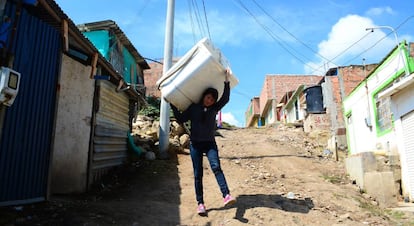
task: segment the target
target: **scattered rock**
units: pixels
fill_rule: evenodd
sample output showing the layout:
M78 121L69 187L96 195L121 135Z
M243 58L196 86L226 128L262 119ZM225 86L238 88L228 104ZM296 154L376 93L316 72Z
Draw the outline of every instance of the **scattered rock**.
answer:
M133 128L132 135L134 139L134 143L138 146L142 148L146 152L152 152L152 153L144 155L146 159L151 160L155 159L156 153L158 149L157 147L159 144L159 121L153 119L153 118L145 116L138 116L133 124ZM169 151L177 153L188 153L184 150L189 148L190 138L186 128L175 121L171 121L170 126Z

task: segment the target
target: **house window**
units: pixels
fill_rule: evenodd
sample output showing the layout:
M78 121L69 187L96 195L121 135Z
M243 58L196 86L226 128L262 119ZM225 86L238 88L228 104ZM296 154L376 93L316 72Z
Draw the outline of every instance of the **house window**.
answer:
M380 98L376 97L377 118L376 118L379 132L382 132L392 128L392 121L391 104L391 98L389 97Z
M109 41L109 48L110 53L109 54L110 58L109 60L111 64L114 68L116 70L121 74L124 75L124 70L125 72L126 68L124 68L124 61L122 51L123 46L122 45L116 38L115 35L112 35Z

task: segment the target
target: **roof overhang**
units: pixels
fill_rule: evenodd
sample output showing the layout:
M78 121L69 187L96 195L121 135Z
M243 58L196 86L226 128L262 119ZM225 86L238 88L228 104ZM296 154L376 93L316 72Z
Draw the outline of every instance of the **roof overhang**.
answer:
M410 75L405 77L400 79L400 80L388 88L382 91L378 94L378 97L381 98L389 97L398 92L402 90L412 84L414 84L414 74L412 74Z
M305 85L300 85L293 94L284 107L284 109L290 108L294 103L297 97L302 93L305 88Z

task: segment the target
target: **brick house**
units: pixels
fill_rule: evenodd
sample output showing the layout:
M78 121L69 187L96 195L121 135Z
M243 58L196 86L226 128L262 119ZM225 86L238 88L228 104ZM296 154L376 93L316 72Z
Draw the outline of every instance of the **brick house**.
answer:
M309 86L313 85L318 84L323 77L318 75L287 75L278 74L274 75L266 75L263 87L259 98L260 100L259 107L260 105L260 116L265 120L262 123L262 125L275 123L280 120L280 111L278 111L278 105L283 96L287 93L295 90L301 85Z
M157 80L162 77L163 73L163 59L160 60L160 61L148 63L150 68L150 69L144 71L144 78L146 90L146 94L145 92L146 97L154 97L159 98L161 97L161 93L156 84ZM174 58L172 61L173 64L177 62L180 58Z
M153 63L148 63L150 68L150 69L144 71L144 79L146 90L146 94L145 92L146 97L152 96L153 97L159 98L161 97L161 93L156 84L157 80L162 76L163 72L163 65L159 63L155 62L151 62Z
M304 131L308 132L312 130L312 128L318 128L320 123L328 123L327 126L331 133L331 138L327 147L332 150L336 149L336 145L342 149L345 149L347 144L346 137L346 133L342 105L343 101L360 82L365 79L368 74L378 65L376 64L370 64L368 65L356 65L342 66L334 68L330 68L326 73L324 77L320 82L322 89L324 106L326 110L325 115L317 114L309 114L304 123Z
M315 100L313 92L312 95L307 95L306 91L309 88L301 83L295 90L287 92L282 98L280 102L278 103L277 108L278 115L280 115L280 121L284 123L292 123L299 126L303 125L303 119L307 116L307 112L310 108L310 106L308 110L308 100L307 102L308 97L313 97L311 98ZM314 87L313 85L309 87Z

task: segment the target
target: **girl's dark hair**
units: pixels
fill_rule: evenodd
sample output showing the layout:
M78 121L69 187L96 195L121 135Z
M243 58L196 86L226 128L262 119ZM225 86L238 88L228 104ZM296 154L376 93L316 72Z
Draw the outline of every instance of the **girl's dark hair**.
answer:
M203 92L200 102L202 102L204 98L207 94L211 94L215 101L217 101L218 97L218 92L215 88L209 87L211 88L208 88Z
M218 92L215 88L209 87L211 88L207 88L203 93L201 98L200 103L203 104L203 99L204 99L206 95L211 94L215 101L216 102L217 102L218 96ZM208 112L204 111L203 110L201 120L204 124L206 122L207 114L207 113Z

